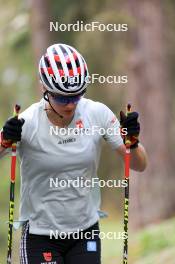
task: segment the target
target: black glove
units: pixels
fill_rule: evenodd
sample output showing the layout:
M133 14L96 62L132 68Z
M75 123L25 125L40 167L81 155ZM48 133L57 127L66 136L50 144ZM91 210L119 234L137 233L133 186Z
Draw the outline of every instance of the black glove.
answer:
M125 145L126 141L126 138L130 140L131 143L130 148L133 149L137 147L138 147L139 139L138 139L140 131L140 123L138 121L139 114L136 112L131 112L126 116L122 110L120 113L120 122L121 128L127 128L127 135L122 137Z
M21 140L22 128L23 125L25 121L24 119L18 119L17 117L13 117L9 119L8 119L3 127L3 129L1 133L1 145L6 148L11 146L13 142L16 142Z

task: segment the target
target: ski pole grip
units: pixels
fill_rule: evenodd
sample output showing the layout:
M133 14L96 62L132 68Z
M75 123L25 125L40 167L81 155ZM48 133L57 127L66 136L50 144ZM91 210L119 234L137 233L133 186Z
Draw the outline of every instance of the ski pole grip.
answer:
M128 116L128 115L131 111L131 104L128 103L126 107L126 116ZM126 142L125 143L126 147L128 147L129 148L131 144L131 142L129 138L129 137L126 136Z
M6 148L12 147L11 146L11 140L7 140L3 139L3 142L1 142L0 141L0 145ZM21 108L19 104L17 104L14 106L13 117L18 117L19 112ZM1 135L1 141L2 141L2 133ZM14 142L13 145L15 144Z
M14 108L13 117L17 117L18 119L19 110L20 112L21 106L17 104L14 106ZM12 145L12 150L13 152L16 148L16 143L15 141Z

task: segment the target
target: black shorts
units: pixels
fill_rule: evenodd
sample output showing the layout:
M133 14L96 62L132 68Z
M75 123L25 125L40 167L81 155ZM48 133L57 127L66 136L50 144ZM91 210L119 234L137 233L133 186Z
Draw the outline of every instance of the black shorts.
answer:
M29 234L29 223L27 222L24 226L22 232L21 244L20 249L20 264L101 264L101 242L99 236L99 226L98 222L89 228L77 234L80 236L73 237L72 235L66 238L64 237L54 237L50 238L49 236Z

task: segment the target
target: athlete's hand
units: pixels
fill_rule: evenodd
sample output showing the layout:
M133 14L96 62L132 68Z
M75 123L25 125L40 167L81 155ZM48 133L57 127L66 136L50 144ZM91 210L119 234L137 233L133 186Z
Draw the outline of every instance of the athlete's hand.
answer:
M121 111L120 114L120 122L121 128L127 128L127 134L126 136L122 136L123 138L124 143L125 145L126 137L130 140L131 143L130 148L132 149L138 147L139 139L140 127L140 123L138 121L139 114L136 112L129 112L127 116L125 115L123 111Z
M5 124L4 123L3 129L1 133L1 146L5 148L7 148L11 147L13 143L21 140L22 128L22 127L24 124L25 120L21 118L22 119L18 119L17 117L13 117L9 119L8 119Z

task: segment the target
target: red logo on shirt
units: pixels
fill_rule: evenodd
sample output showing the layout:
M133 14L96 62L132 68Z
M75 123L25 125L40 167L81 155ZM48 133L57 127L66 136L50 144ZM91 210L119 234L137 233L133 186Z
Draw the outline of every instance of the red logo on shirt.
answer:
M76 127L79 128L83 128L83 124L82 120L78 120L77 122L76 120Z
M44 254L43 252L43 256L45 260L46 261L51 261L52 259L52 253L50 252L45 252Z

